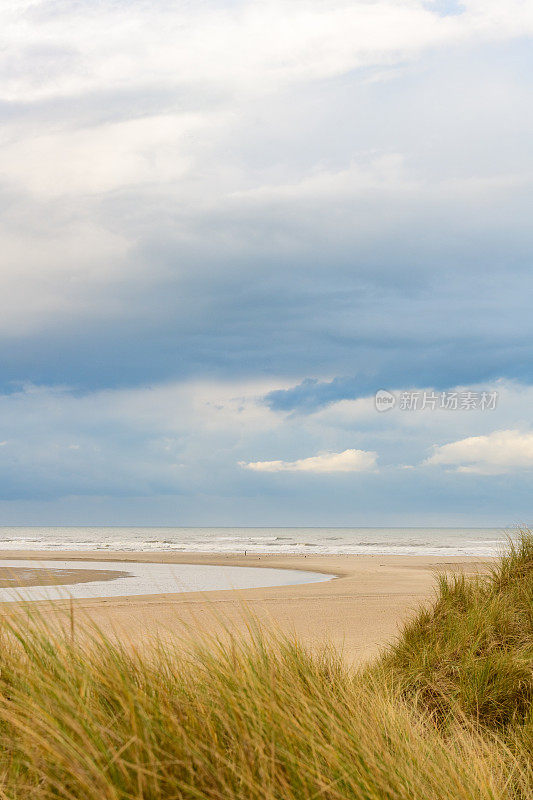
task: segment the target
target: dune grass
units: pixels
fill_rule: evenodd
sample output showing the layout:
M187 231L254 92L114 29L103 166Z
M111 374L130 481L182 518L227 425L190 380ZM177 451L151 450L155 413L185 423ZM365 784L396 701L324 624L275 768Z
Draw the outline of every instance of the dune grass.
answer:
M521 531L516 541L510 541L506 553L495 564L488 574L474 577L440 575L438 582L438 594L433 608L421 611L405 628L399 640L382 661L405 694L424 709L432 711L439 722L444 723L449 716L455 718L462 714L479 725L505 733L510 726L516 728L530 725L533 699L533 537L528 531Z
M95 800L345 800L497 800L532 797L533 714L531 709L533 652L533 538L525 531L489 575L477 578L441 578L433 608L419 613L384 657L361 672L352 670L329 648L317 654L292 641L264 634L250 623L250 637L191 642L188 649L166 643L147 655L123 648L94 631L91 636L74 637L69 624L53 628L27 605L2 618L0 644L0 798Z

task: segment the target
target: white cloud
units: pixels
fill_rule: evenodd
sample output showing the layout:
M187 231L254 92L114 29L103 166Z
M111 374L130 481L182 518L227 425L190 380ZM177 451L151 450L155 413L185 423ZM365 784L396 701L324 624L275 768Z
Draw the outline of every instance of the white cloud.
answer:
M443 17L418 0L382 0L357 2L313 0L291 4L278 0L249 0L240 4L221 5L159 2L101 3L62 3L58 12L50 2L7 2L0 12L1 48L5 52L3 90L6 99L18 99L22 91L30 98L61 96L106 85L119 88L135 81L142 85L174 85L184 81L205 82L257 93L271 90L290 82L333 76L361 66L394 62L419 53L425 48L471 40L476 41L528 34L533 29L533 10L530 2L511 0L503 4L485 0L466 0L462 15Z
M456 471L464 473L487 474L502 474L522 469L528 469L533 468L533 434L513 429L496 431L488 435L474 436L463 439L440 446L435 447L433 455L423 463L429 465L440 465L453 467Z
M24 138L14 128L11 138L4 142L0 156L0 169L4 180L21 184L36 197L49 198L82 194L90 195L109 192L121 187L133 185L158 183L163 185L180 180L190 166L189 150L185 148L184 142L194 137L198 129L212 121L210 117L184 113L159 115L137 119L130 119L71 130L38 131ZM61 167L61 180L57 180L59 163Z
M125 91L141 94L134 118L114 121L109 98L92 99L100 109L95 125L64 128L54 113L40 131L20 123L4 125L1 170L9 180L18 181L32 192L54 196L76 192L110 191L120 186L179 180L188 167L194 172L194 141L205 127L208 140L216 134L210 128L230 130L245 103L296 85L325 79L363 68L401 64L431 49L456 44L526 35L533 30L533 6L517 0L503 4L467 2L463 15L442 17L416 0L401 2L356 2L311 0L293 5L276 0L249 2L238 6L214 8L209 4L131 2L127 5L103 2L95 9L92 4L63 3L58 14L49 2L9 3L0 13L0 69L2 101L26 104ZM145 96L165 95L172 112L145 109ZM202 111L189 113L182 98L192 92ZM315 182L327 184L330 179L319 175ZM179 100L168 100L177 91Z
M339 453L325 453L291 462L279 460L275 461L239 462L240 466L254 471L265 472L282 472L286 471L316 473L349 472L363 472L375 470L377 454L373 452L354 449L348 449Z
M321 169L289 184L285 183L261 185L231 193L228 200L244 200L260 206L276 203L288 203L323 200L334 202L367 197L369 192L381 192L383 197L425 198L429 201L438 199L452 201L459 199L464 201L489 202L492 197L514 192L531 184L532 178L530 171L484 176L469 176L458 178L443 177L437 180L433 176L430 180L409 170L404 154L391 152L367 156L358 164L354 159L346 169L336 171Z

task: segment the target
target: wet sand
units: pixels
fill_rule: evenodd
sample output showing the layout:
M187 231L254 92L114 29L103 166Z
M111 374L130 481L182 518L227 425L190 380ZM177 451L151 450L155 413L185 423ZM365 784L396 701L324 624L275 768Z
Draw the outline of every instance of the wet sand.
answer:
M0 555L0 577L2 559L36 559L45 567L46 560L121 561L126 571L128 562L186 563L309 570L336 576L332 581L292 586L259 588L236 591L213 591L203 594L197 592L83 600L73 600L79 628L90 619L103 630L137 647L166 636L187 636L189 631L213 634L227 629L245 634L250 613L266 626L298 638L308 645L319 646L327 641L341 649L348 660L359 663L375 655L396 636L403 623L422 604L429 602L434 594L436 571L448 571L472 573L483 571L492 560L472 557L309 555L247 555L180 553L85 552L5 551ZM48 615L65 607L65 601L58 601L52 609L48 603L44 608ZM94 579L102 580L103 571L93 569ZM57 573L52 583L59 583Z
M29 567L4 567L0 566L0 588L10 588L40 586L48 586L69 585L97 581L110 581L127 575L127 571L109 570L79 569L53 569Z

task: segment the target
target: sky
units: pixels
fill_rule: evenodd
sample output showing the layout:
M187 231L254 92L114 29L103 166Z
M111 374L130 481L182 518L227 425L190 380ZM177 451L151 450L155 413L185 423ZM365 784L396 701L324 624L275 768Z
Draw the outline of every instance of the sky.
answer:
M172 525L507 526L532 520L533 428L532 212L533 208L533 0L195 0L3 0L0 17L0 525ZM378 389L391 393L393 406L381 411L374 400Z

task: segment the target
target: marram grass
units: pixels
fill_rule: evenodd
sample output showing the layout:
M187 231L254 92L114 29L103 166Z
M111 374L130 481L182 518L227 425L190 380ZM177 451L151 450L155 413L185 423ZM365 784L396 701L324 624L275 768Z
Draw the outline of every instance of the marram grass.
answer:
M251 625L249 638L191 642L189 650L166 643L148 654L121 647L97 633L74 638L70 626L52 628L27 605L5 614L0 626L0 799L139 800L356 800L496 800L533 798L531 759L533 748L533 538L525 531L487 577L441 579L433 608L409 623L396 644L378 661L361 672L351 670L331 648L317 654L292 641L265 635Z

